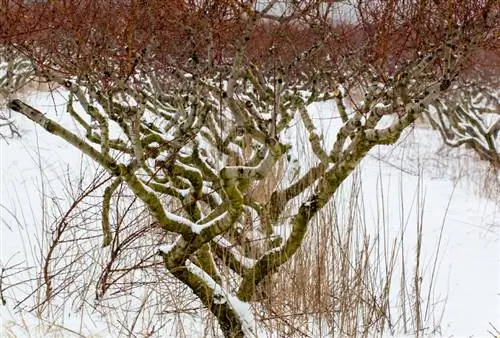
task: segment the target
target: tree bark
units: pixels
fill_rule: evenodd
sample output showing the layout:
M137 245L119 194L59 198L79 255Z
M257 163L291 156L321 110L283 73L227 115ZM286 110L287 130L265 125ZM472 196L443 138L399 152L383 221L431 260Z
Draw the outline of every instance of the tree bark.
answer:
M195 274L188 270L187 266L175 267L168 266L168 262L164 262L168 270L178 279L188 286L193 292L217 319L222 332L226 338L244 338L245 336L243 329L242 320L227 301L219 304L214 302L214 294L212 289L208 286L206 282Z

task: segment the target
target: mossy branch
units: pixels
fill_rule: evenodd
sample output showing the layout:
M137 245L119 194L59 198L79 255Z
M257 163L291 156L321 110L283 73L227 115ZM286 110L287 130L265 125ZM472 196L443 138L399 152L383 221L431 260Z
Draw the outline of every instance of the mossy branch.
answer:
M111 242L113 238L111 231L109 219L110 204L112 196L114 192L118 187L122 181L121 178L117 178L106 188L104 194L103 198L102 211L102 228L104 237L103 238L103 242L102 246L104 247L108 246Z
M7 107L23 115L42 127L50 133L60 137L73 146L78 149L108 170L112 175L117 176L119 175L117 164L112 158L105 154L102 154L77 136L56 122L44 116L44 114L29 105L22 102L21 100L16 99L11 101L7 105Z

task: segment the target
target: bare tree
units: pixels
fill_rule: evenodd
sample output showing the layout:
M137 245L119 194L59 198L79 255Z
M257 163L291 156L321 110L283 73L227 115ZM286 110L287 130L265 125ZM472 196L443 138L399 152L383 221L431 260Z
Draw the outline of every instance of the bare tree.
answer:
M500 58L498 54L498 47L493 46L476 54L467 72L468 76L454 85L446 96L433 104L431 109L427 110L425 114L433 127L438 130L446 145L453 147L465 146L473 150L481 159L489 162L492 168L498 170L500 163L500 155L499 151L500 143L499 133L500 129L500 103L499 90L500 86L497 75L500 68Z
M119 226L110 222L110 200L127 190L145 206L161 236L147 239L146 232L135 232L133 240L151 243L136 252L142 264L155 264L159 256L166 270L190 289L216 318L225 337L241 337L252 333L249 304L263 298L258 286L292 257L300 247L314 216L328 203L340 185L374 146L395 143L403 131L448 92L467 64L469 53L489 43L495 17L490 15L491 2L456 1L452 8L438 2L363 1L353 7L359 19L355 22L332 23L322 1L268 2L258 6L250 1L129 1L54 2L22 7L18 21L32 26L28 33L15 26L4 43L17 49L33 66L30 70L41 78L64 87L68 94L67 112L84 132L82 137L19 99L10 100L8 107L61 138L99 164L111 177L102 197L102 246L111 246L111 258L100 279L97 297L104 297L114 282L113 261L130 250ZM276 169L297 151L283 137L298 122L306 128L316 165L263 195L253 194L254 189L274 175ZM320 139L306 106L312 102L335 99L342 125L331 145ZM51 297L51 273L46 276L47 299ZM354 98L355 90L365 95L361 101ZM346 108L348 100L356 106L352 111Z
M431 110L426 110L426 115L432 126L439 131L446 145L453 147L458 147L464 145L474 150L481 159L489 162L493 168L498 168L500 162L499 143L500 120L499 99L496 93L497 89L491 89L483 87L471 86L473 87L465 90L457 90L451 97L434 103Z

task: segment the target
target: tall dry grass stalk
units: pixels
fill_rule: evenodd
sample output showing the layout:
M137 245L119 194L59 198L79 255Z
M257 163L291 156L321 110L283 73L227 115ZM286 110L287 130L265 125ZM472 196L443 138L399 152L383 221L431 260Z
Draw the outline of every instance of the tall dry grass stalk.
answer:
M259 317L269 330L269 336L306 337L370 337L404 333L419 336L425 333L432 333L439 328L439 314L432 316L423 312L432 291L432 281L430 281L431 288L422 288L422 266L430 262L422 262L422 242L425 238L423 220L425 198L420 182L414 206L400 205L400 229L395 229L387 220L388 196L384 195L385 187L380 184L377 194L379 203L373 220L365 205L361 175L358 171L348 183L343 185L333 201L316 217L309 231L307 240L294 258L266 283L264 292L267 296ZM406 216L410 208L416 208L416 238L406 240L408 221ZM437 264L437 260L430 264Z

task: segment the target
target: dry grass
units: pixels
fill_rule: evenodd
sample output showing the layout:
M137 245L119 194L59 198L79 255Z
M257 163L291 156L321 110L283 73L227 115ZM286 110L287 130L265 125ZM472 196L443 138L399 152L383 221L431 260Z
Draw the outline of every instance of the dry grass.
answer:
M431 157L427 159L427 171L432 173L433 177L441 177L458 182L462 187L471 191L474 195L488 199L500 203L500 181L499 168L495 168L488 162L480 159L478 155L473 150L465 148L451 148L444 146L437 150L437 154L429 154Z
M401 223L402 230L392 229L385 223L384 212L387 196L381 196L377 219L368 222L362 194L362 183L359 175L355 175L350 186L344 186L335 198L315 219L309 231L307 240L293 259L268 281L265 293L270 297L264 303L264 309L260 318L265 325L279 336L298 337L336 336L347 337L369 337L404 333L418 335L424 332L432 332L440 324L423 318L421 299L426 299L427 295L420 287L421 265L421 243L423 235L422 224L417 220L418 225L416 243L405 243L405 222ZM416 247L409 257L405 252L411 247ZM418 216L420 220L424 209L419 209Z
M436 267L437 257L431 262L422 262L422 255L424 199L420 184L416 192L415 219L418 228L413 231L417 234L411 241L406 238L408 222L406 214L411 207L400 204L400 228L396 229L388 224L386 216L389 198L395 198L384 195L384 187L381 182L378 191L374 192L379 198L375 219L368 220L369 215L365 205L361 175L357 172L341 186L334 199L314 218L302 247L289 262L282 267L278 273L264 281L260 291L265 297L256 312L259 319L267 329L265 335L273 337L316 337L320 336L345 337L369 337L404 333L418 336L427 333L435 333L439 328L442 313L436 313L430 302L435 273L426 277L429 288L421 288L422 267L424 263ZM287 167L281 162L271 177L254 185L251 193L262 197L262 202L266 202L273 191L282 184ZM305 166L311 166L311 160L306 158L300 163Z
M463 185L472 191L475 195L495 201L500 204L500 168L493 167L489 162L482 160L470 149L444 149L441 153L451 161L456 162L458 167L456 179L460 180Z

